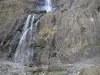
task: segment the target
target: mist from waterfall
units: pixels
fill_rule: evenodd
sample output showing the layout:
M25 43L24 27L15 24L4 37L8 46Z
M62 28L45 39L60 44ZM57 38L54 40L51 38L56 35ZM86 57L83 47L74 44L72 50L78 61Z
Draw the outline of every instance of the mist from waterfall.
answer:
M33 63L34 52L34 48L31 44L32 40L34 37L34 35L36 31L38 20L35 24L34 22L35 18L35 14L34 16L30 15L28 15L25 26L24 26L23 30L22 34L23 33L18 45L18 46L15 53L15 57L14 58L15 62L19 63L23 65L28 65Z

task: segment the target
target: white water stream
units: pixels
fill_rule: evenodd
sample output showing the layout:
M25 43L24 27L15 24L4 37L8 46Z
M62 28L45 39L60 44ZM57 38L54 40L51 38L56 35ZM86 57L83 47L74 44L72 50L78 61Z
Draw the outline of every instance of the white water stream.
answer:
M47 11L45 12L49 12L52 11L52 7L51 0L45 0L45 4L44 9Z
M31 45L32 40L34 37L34 33L36 32L36 28L38 21L34 24L34 22L35 14L34 16L30 15L27 17L26 23L23 29L23 33L18 45L18 47L17 47L14 59L16 60L14 61L23 65L28 65L33 63L34 49Z
M14 58L15 62L19 63L23 65L28 65L33 64L34 53L34 49L32 45L31 46L32 40L34 37L34 35L36 31L37 27L37 25L39 21L38 20L35 24L34 22L35 18L35 14L34 16L30 15L28 15L25 26L23 27L22 36L20 40L17 48L15 54ZM44 4L45 3L44 7L43 5L43 11L44 9L47 13L48 12L52 11L53 8L52 7L51 0L45 0Z

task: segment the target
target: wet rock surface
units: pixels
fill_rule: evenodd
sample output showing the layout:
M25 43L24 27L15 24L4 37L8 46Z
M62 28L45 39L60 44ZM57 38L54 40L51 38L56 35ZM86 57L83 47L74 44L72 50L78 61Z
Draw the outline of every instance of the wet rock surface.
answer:
M24 70L23 72L18 72L23 69L18 67L18 71L16 72L19 74L13 74L10 67L16 63L10 61L4 61L6 62L0 61L0 75L100 75L100 69L99 71L100 61L100 40L99 42L100 36L100 1L98 0L52 0L55 5L57 9L55 12L47 13L42 16L38 27L37 32L35 35L35 40L32 41L32 46L36 47L35 48L35 51L34 58L33 58L35 66L39 68L44 67L41 69L33 70L32 66L31 64L29 68L27 68L28 73L27 74ZM12 60L14 58L12 58L14 54L19 40L22 33L21 31L25 22L27 15L32 11L35 6L35 1L33 0L14 0L16 1L12 0L5 1L7 0L1 0L0 3L0 55L1 59L6 59L8 60L8 58ZM8 62L13 63L9 65L11 66L5 65L5 63L9 64L10 63ZM13 72L16 71L14 68ZM30 13L34 14L33 12ZM51 68L50 69L50 70L47 69Z

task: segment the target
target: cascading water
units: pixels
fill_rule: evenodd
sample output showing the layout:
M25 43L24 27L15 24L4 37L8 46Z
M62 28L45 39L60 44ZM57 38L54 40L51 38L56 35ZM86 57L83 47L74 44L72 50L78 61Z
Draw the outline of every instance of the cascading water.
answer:
M38 0L38 6L36 8L36 12L41 12L46 11L47 12L51 12L56 10L56 8L52 5L51 0Z
M52 7L51 0L45 0L45 4L44 9L45 7L46 12L52 11Z
M14 61L23 65L29 65L33 63L34 49L31 45L32 40L34 37L35 31L36 33L36 28L38 21L34 24L34 19L35 21L34 17L35 19L35 14L32 18L32 15L29 15L27 18L26 23L23 30L23 34L20 40L17 48L16 51L14 59L16 60Z
M36 20L35 18L35 14L34 16L30 15L27 17L26 23L24 27L22 32L22 36L20 40L17 48L15 54L14 59L16 60L14 61L23 65L28 65L33 64L34 60L33 62L34 54L34 48L31 44L32 40L34 39L34 35L37 29L37 25L39 21L39 19ZM45 4L41 6L43 7L39 6L41 7L37 7L39 8L38 11L44 11L48 12L53 11L52 4L51 5L51 0L45 0L44 3ZM41 18L43 15L40 16L40 17Z

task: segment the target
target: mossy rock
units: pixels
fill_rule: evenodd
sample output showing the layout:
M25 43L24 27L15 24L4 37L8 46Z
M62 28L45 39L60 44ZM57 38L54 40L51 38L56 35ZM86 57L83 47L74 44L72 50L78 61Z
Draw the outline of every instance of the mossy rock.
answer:
M86 68L80 71L78 75L100 75L100 67L89 67L91 68Z
M38 39L35 43L35 47L38 48L36 47L41 48L45 48L47 43L48 42L44 39Z
M67 70L65 70L62 68L47 68L49 69L45 68L42 68L38 67L34 68L30 67L25 67L25 71L28 72L30 72L34 74L39 73L47 72L48 74L49 75L68 75L68 74Z

